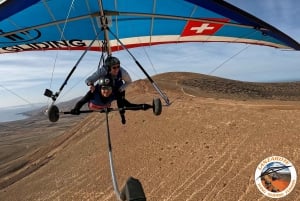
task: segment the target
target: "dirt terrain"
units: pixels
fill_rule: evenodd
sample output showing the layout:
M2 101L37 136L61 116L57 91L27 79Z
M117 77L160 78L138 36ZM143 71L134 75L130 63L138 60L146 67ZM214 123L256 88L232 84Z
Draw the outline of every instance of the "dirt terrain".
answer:
M284 157L291 161L297 170L300 164L300 83L284 83L278 84L248 83L189 73L165 73L153 78L168 96L172 104L164 107L161 116L154 116L151 111L126 111L127 125L121 124L119 115L115 112L109 113L109 121L115 169L120 189L129 176L138 178L142 184L148 201L215 201L225 200L232 201L275 200L265 196L256 188L254 175L256 168L263 159L276 155ZM45 201L92 200L111 201L116 199L112 184L109 166L107 141L106 136L105 115L100 113L93 113L76 116L64 115L57 123L50 123L43 114L36 115L26 120L0 124L0 201L26 201L41 200ZM147 80L138 80L127 89L127 98L134 103L151 103L154 97L159 97ZM294 201L300 200L299 178L296 187L289 195L278 200Z

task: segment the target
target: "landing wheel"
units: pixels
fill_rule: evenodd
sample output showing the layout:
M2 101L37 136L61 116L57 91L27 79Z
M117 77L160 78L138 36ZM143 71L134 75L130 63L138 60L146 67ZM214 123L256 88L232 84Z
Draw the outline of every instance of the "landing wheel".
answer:
M48 109L48 117L51 122L55 122L58 121L59 117L59 110L57 106L53 105Z
M161 114L162 110L162 104L160 99L158 98L154 99L153 100L153 113L157 116Z

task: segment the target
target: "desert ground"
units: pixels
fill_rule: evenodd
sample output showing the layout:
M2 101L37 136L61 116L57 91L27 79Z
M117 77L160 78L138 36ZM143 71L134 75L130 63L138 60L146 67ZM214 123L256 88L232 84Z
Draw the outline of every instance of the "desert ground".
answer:
M164 106L161 116L154 116L152 111L126 111L127 123L122 126L118 112L109 113L109 122L115 170L120 189L129 176L137 178L142 184L148 201L253 201L275 200L263 195L255 185L255 171L259 163L264 159L271 156L281 156L291 161L297 170L300 165L300 83L274 83L270 84L241 82L190 73L167 73L153 77L172 102L170 106ZM58 122L51 124L43 114L36 114L25 120L0 124L0 201L69 201L95 200L108 201L117 200L114 193L110 173L106 132L105 115L97 112L78 116L62 115ZM148 81L138 80L128 88L126 98L135 103L152 103L152 99L159 96ZM298 178L295 188L288 196L277 200L293 201L300 200L300 183Z

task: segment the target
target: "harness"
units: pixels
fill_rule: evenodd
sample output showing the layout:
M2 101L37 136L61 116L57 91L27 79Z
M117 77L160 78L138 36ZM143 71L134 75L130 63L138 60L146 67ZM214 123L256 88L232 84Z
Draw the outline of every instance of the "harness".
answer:
M124 83L122 79L122 74L121 69L120 69L116 77L113 77L109 72L108 74L111 78L113 82L113 92L116 93L117 93L119 89Z
M96 85L95 88L95 92L93 94L93 98L89 101L88 105L89 109L93 110L97 110L106 108L111 106L111 102L114 100L114 96L113 93L108 97L107 98L102 96L100 90L101 90L99 85Z

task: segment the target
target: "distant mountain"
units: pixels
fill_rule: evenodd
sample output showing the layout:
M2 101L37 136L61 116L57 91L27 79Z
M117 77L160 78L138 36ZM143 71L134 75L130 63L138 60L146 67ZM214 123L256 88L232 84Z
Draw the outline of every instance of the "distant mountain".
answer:
M67 111L72 109L76 103L81 97L77 97L77 98L72 99L68 101L57 103L56 106L61 110ZM48 105L41 105L39 108L24 112L22 114L29 116L32 116L44 114L48 107Z
M247 100L248 99L266 99L290 101L300 101L300 82L267 83L245 82L233 80L212 76L195 73L183 72L169 72L156 75L153 78L159 85L163 89L174 88L174 86L180 87L185 90L185 92L189 93L195 96L212 97L218 98ZM81 97L78 97L71 100L56 104L60 110L67 111L72 109ZM31 116L40 115L45 112L48 106L40 104L34 109L20 113L27 116ZM147 88L152 88L151 84L146 79L135 81L129 88L129 92L135 89L147 86ZM86 105L82 109L88 109Z
M213 76L206 75L193 73L179 73L173 72L171 73L166 73L155 76L154 79L162 86L172 86L171 82L175 83L177 86L181 87L188 93L190 93L196 96L212 97L234 99L270 99L274 100L295 101L300 101L300 82L267 83L245 82L221 78Z

